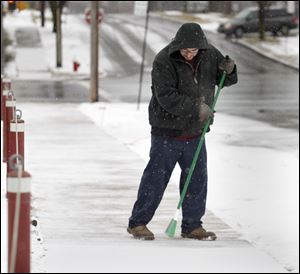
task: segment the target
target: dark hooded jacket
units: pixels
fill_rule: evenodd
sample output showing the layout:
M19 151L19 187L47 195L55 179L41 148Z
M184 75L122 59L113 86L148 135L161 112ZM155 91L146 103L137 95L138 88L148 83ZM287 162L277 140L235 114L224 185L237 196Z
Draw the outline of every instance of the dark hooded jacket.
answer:
M222 72L218 67L225 57L216 48L209 44L200 26L195 23L186 23L181 26L172 42L158 53L153 63L152 76L152 97L149 106L149 121L152 127L152 134L175 136L184 136L200 134L204 124L199 123L199 105L202 99L208 106L212 106L216 86L221 78ZM179 50L184 48L199 48L199 53L195 56L196 60L195 72L192 67L181 55ZM228 86L237 83L237 72L236 66L231 74L227 76L223 86Z

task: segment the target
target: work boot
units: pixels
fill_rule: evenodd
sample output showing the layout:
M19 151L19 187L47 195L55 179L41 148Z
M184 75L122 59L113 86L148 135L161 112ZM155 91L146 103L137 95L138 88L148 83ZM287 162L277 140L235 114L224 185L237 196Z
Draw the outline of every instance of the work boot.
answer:
M181 235L183 238L187 238L201 240L205 240L212 241L216 239L217 238L215 233L207 231L204 228L200 227L195 229L189 233L181 233Z
M154 240L155 238L153 233L144 225L139 225L141 226L138 226L131 228L128 227L127 230L128 233L134 235L132 236L136 239L149 240Z

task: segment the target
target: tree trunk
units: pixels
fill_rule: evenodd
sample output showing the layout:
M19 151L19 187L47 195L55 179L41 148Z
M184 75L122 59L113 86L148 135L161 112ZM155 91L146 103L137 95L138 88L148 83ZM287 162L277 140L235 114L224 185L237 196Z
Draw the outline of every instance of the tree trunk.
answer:
M99 88L99 38L99 27L97 17L98 12L99 8L99 1L91 1L91 7L92 11L91 16L91 70L90 91L90 101L93 102L98 102L99 100L99 96L98 92Z
M259 11L258 10L259 24L259 38L260 40L264 40L265 38L265 11L268 5L269 5L268 1L258 1Z
M40 5L41 19L41 26L44 27L45 25L45 6L46 2L44 1L40 1Z
M228 15L232 13L232 1L224 1L224 14Z
M57 8L60 8L60 16L62 13L63 7L64 7L67 2L68 1L48 1L48 3L49 3L52 14L53 22L53 32L56 33L57 29L57 20L56 16L57 12Z

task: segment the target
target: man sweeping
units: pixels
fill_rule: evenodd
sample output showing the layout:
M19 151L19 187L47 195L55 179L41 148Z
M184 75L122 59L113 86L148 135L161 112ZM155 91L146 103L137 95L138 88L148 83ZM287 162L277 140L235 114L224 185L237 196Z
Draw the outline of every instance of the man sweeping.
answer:
M127 230L135 238L149 240L154 240L154 235L146 226L152 219L160 203L176 163L181 167L180 192L184 190L184 185L199 142L199 138L207 121L212 121L214 115L212 109L215 93L215 86L219 83L224 71L227 75L223 86L229 86L237 83L237 69L233 60L229 58L225 59L218 49L208 43L204 33L199 25L195 23L185 23L179 28L174 39L163 49L157 55L153 63L152 76L152 96L149 106L149 120L151 127L151 140L150 159L142 176L136 201L132 211ZM205 215L207 191L207 153L204 141L182 204L182 213L181 236L199 240L216 239L216 233L204 230L201 219Z

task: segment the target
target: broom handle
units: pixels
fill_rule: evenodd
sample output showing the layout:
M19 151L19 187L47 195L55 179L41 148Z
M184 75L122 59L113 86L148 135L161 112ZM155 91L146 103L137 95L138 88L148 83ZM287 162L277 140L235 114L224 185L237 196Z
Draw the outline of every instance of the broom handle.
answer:
M211 120L211 118L209 118L206 123L202 132L198 146L193 158L193 160L186 180L184 186L183 190L181 194L179 202L177 207L178 211L181 207L186 194L187 190L189 184L197 161L203 144L204 142L204 138L210 124ZM213 103L212 108L213 111L215 108L215 106L221 90L224 84L224 82L226 77L226 73L224 70L217 90Z

